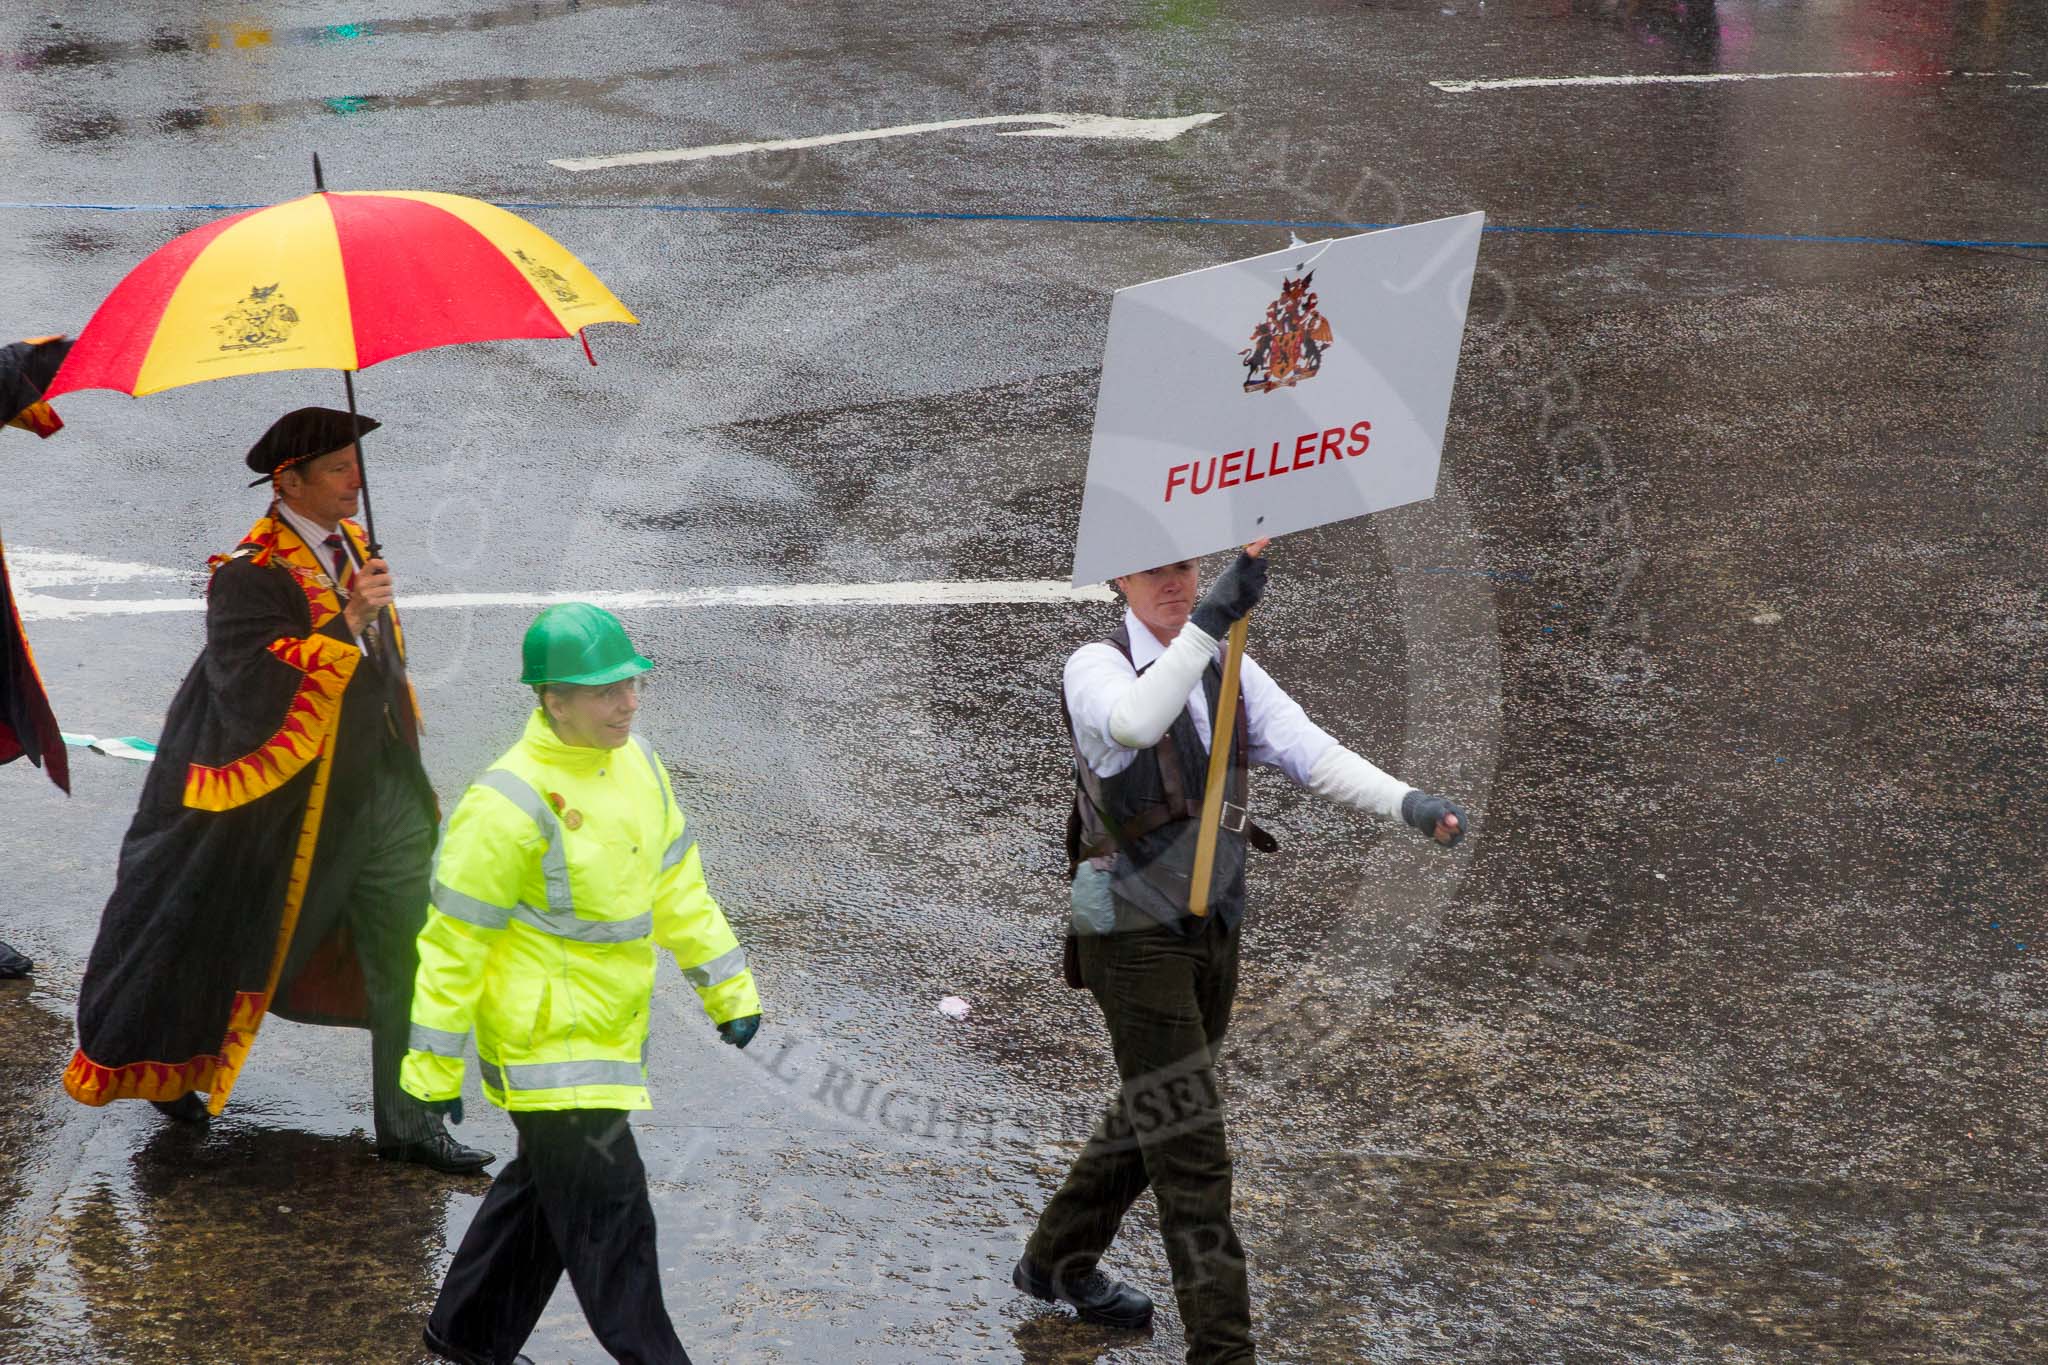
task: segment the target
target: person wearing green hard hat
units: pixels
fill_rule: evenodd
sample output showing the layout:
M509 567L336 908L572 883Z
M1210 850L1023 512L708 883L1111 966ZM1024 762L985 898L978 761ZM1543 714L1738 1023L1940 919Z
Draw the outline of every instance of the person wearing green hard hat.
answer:
M521 680L537 694L522 737L468 788L449 820L438 857L427 925L421 934L410 1047L400 1078L406 1091L459 1119L466 1041L474 1033L483 1094L510 1113L519 1135L519 1154L500 1173L462 1240L423 1333L427 1347L456 1362L514 1361L565 1270L597 1338L616 1359L688 1365L662 1301L652 1208L627 1113L650 1108L644 1063L657 946L668 948L725 1042L744 1048L758 1029L762 1008L744 951L706 885L698 849L657 752L634 728L642 677L652 669L614 615L588 603L563 603L543 610L523 637Z

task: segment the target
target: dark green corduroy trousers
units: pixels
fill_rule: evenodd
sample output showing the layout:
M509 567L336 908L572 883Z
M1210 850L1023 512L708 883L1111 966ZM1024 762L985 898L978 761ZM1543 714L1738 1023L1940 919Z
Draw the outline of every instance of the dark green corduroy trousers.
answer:
M1214 916L1195 924L1190 934L1120 916L1119 932L1079 939L1082 978L1103 1009L1122 1085L1070 1173L1043 1213L1025 1252L1035 1265L1056 1277L1085 1275L1107 1250L1130 1206L1149 1186L1156 1198L1178 1306L1188 1339L1189 1365L1243 1365L1254 1360L1245 1258L1231 1220L1232 1166L1215 1068L1236 990L1239 933Z

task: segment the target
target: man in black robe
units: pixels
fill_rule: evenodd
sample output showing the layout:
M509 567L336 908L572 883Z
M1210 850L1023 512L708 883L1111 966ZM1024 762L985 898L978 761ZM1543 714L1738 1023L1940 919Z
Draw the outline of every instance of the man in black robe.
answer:
M0 765L24 756L45 769L53 783L68 794L69 778L61 736L47 699L14 602L4 556L4 549L0 549ZM4 942L0 942L0 979L24 978L33 971L33 961Z
M69 795L68 762L60 732L21 623L5 561L4 547L0 547L0 765L22 757L43 768L52 782ZM44 336L0 347L0 426L18 427L46 439L64 425L42 395L72 345L64 336ZM34 970L32 960L0 941L0 979L24 978Z
M478 1170L495 1158L455 1142L436 1111L400 1089L397 1072L407 1049L416 937L426 918L437 804L418 756L418 724L387 567L352 521L362 490L356 440L379 424L329 409L305 408L279 419L246 456L260 483L274 481L276 500L232 553L212 560L205 648L172 702L80 992L77 1051L65 1074L66 1089L84 1104L145 1098L173 1117L197 1122L222 1111L266 1011L308 1022L370 1029L377 1152L452 1172Z

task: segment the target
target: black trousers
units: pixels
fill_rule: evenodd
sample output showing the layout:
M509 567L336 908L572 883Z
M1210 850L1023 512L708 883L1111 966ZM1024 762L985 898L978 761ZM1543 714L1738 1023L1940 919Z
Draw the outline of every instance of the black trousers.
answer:
M632 1365L690 1365L662 1302L654 1223L644 1169L624 1110L583 1110L511 1113L519 1135L518 1153L498 1174L451 1265L428 1323L437 1336L452 1345L504 1363L514 1360L549 1301L565 1269L594 1335L615 1360Z
M1111 1243L1132 1203L1149 1187L1155 1195L1191 1365L1247 1365L1255 1360L1245 1257L1231 1218L1232 1166L1215 1070L1237 985L1239 932L1212 915L1186 935L1154 924L1078 940L1082 977L1103 1010L1123 1086L1040 1219L1025 1253L1035 1265L1057 1277L1076 1277L1092 1269Z

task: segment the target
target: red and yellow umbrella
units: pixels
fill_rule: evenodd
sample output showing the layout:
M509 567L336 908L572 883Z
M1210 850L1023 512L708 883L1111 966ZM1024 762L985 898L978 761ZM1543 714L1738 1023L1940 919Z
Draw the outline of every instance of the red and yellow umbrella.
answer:
M46 396L99 387L140 396L215 378L306 368L359 370L402 354L438 346L493 339L579 336L592 323L638 321L586 266L541 230L505 209L462 195L407 191L322 192L270 207L237 213L177 237L142 262L110 294L79 336Z
M501 207L460 195L414 191L327 192L314 157L316 193L283 204L236 213L171 240L131 271L101 305L75 342L45 396L98 387L140 396L210 379L296 369L341 369L351 415L356 411L352 372L413 351L480 340L578 336L592 323L638 321L585 265L540 229ZM364 510L373 553L378 549L364 461Z

